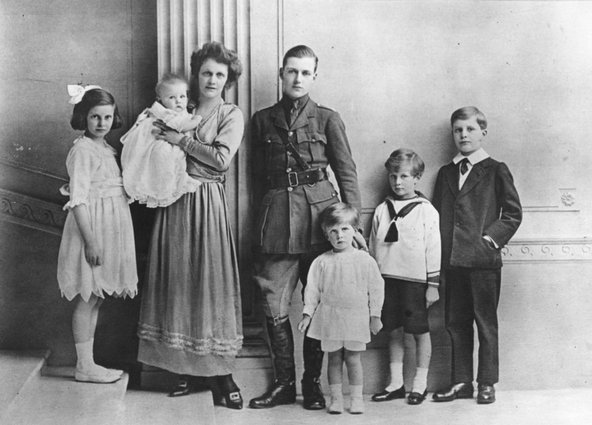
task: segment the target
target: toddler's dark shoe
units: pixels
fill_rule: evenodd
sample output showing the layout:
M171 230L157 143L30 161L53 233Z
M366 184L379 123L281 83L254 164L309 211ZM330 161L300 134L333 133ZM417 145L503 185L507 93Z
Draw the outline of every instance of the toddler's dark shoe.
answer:
M175 386L172 390L168 395L170 397L177 397L189 395L192 391L193 387L190 376L184 375L180 375Z
M398 389L394 391L389 391L385 390L381 392L374 394L371 399L374 401L379 402L405 398L405 390L404 385Z

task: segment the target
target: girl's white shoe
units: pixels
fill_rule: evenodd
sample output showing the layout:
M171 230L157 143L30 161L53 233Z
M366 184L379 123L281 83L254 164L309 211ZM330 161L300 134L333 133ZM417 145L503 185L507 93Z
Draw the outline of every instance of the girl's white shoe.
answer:
M359 414L364 413L364 405L362 389L362 385L350 385L351 402L350 409L350 414Z
M84 369L79 369L77 368L75 372L75 380L80 382L103 383L113 383L121 379L122 374L118 373L120 371L114 371L107 369L102 368Z

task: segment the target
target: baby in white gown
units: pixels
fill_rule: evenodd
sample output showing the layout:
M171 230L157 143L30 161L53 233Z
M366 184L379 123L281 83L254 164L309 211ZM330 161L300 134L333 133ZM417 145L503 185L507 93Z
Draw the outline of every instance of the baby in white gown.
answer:
M134 125L121 139L123 146L121 160L124 189L131 198L149 207L165 207L173 203L186 193L195 191L201 182L190 177L186 171L186 153L181 149L155 137L156 128L153 124L155 120L161 120L169 127L181 132L194 131L198 126L202 117L187 112L188 96L188 82L183 78L174 74L165 74L156 87L157 101L139 115Z

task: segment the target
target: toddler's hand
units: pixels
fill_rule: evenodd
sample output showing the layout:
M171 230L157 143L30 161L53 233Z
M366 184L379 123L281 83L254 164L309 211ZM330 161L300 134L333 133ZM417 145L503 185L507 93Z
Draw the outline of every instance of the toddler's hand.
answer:
M433 304L439 300L439 295L438 288L437 288L433 286L429 285L427 290L426 293L426 308L430 308Z
M376 316L371 316L370 319L370 328L371 332L375 335L381 330L383 326L382 322L380 318Z
M297 329L302 333L304 333L308 327L310 323L311 319L311 317L307 315L303 315L303 316L302 320L298 323Z
M97 243L93 242L85 245L85 256L86 260L90 265L91 267L98 266L102 265L102 256L101 249Z

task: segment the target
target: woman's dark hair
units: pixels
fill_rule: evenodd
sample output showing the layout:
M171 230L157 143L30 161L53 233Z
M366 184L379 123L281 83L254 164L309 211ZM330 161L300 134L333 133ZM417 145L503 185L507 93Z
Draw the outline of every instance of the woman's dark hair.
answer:
M194 52L191 57L191 73L192 77L197 77L202 65L208 59L212 59L217 62L228 66L228 76L225 87L228 88L238 80L242 72L242 66L235 51L227 48L220 42L210 42L204 44L200 49Z
M86 121L88 113L92 107L104 105L114 105L114 114L113 118L112 129L116 129L122 126L123 122L114 98L110 93L103 89L90 89L86 92L79 103L75 104L70 123L73 129L83 131L87 129L87 121Z

